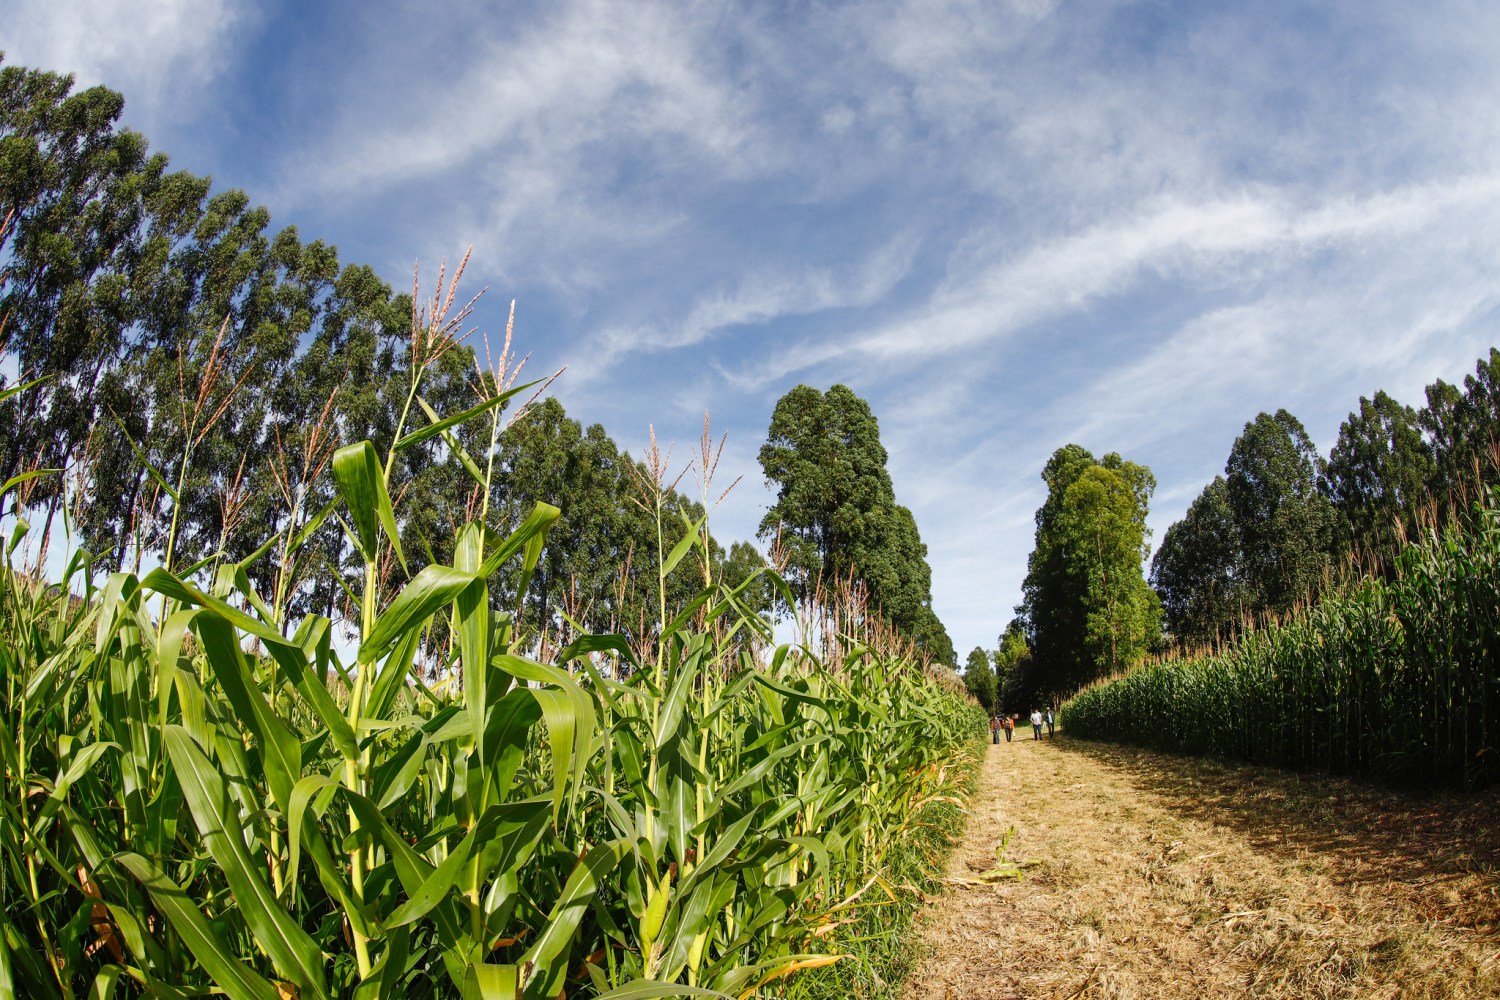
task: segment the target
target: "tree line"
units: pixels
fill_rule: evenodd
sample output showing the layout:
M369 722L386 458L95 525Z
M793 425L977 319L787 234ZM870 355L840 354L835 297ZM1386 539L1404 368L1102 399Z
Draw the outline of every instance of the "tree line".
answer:
M1419 409L1399 402L1383 390L1359 400L1358 409L1347 416L1325 461L1298 420L1284 410L1256 416L1232 447L1223 475L1209 482L1182 519L1168 529L1152 564L1152 581L1162 598L1168 637L1181 647L1221 644L1255 622L1282 616L1352 572L1386 575L1399 548L1423 529L1466 515L1482 491L1500 482L1494 455L1500 428L1500 352L1492 348L1459 387L1439 379L1425 388L1426 405Z
M144 558L185 568L210 557L237 562L295 518L312 531L288 606L334 616L346 599L338 578L357 561L345 533L331 520L313 523L334 497L327 461L337 444L368 437L383 454L406 406L457 414L516 380L508 355L489 368L459 341L466 312L451 301L459 275L438 274L440 300L392 290L369 266L341 263L335 246L302 237L294 226L272 229L270 213L239 190L212 192L210 179L176 169L139 134L119 126L124 97L103 86L74 91L71 76L0 65L0 215L5 221L0 299L0 385L37 383L0 403L0 482L38 469L61 471L30 480L3 513L40 519L43 534L67 524L104 570L138 567ZM460 425L454 440L495 465L490 498L474 496L457 449L440 445L401 451L399 480L409 485L395 501L409 572L450 557L451 539L467 508L485 504L497 531L513 530L537 499L564 509L521 607L523 623L537 635L559 626L565 611L587 629L639 633L658 620L654 516L634 501L650 472L596 425L585 428L550 397L521 411L498 441L480 441L486 420ZM669 488L665 495L667 547L704 516L702 504ZM747 542L724 549L715 542L710 573L744 577L763 562ZM250 580L266 589L279 570L274 552L249 565ZM683 567L668 585L695 593L706 569ZM409 373L419 364L428 368L420 401L408 398Z
M1285 409L1256 415L1230 448L1223 473L1207 484L1180 520L1168 527L1144 577L1142 562L1149 550L1145 519L1154 482L1149 471L1112 454L1099 461L1076 444L1058 449L1041 473L1049 494L1036 516L1037 538L1016 615L991 652L977 646L968 656L966 678L972 693L988 706L1014 712L1067 695L1090 682L1135 664L1152 653L1219 646L1255 624L1281 618L1353 574L1390 575L1394 555L1411 537L1468 513L1482 492L1500 481L1500 350L1492 349L1460 386L1437 380L1425 389L1426 405L1418 410L1379 390L1348 415L1326 460L1299 420Z
M399 425L420 425L419 407L447 416L511 388L518 370L508 352L483 364L461 340L467 309L454 301L459 274L438 273L436 296L395 291L368 266L340 262L336 246L272 225L270 213L239 190L213 192L211 179L173 168L140 134L119 125L125 98L104 86L74 91L72 77L0 63L0 318L0 387L36 383L0 402L0 482L42 470L60 470L28 480L0 514L39 519L43 538L64 523L104 570L139 567L144 559L180 569L214 558L237 563L292 522L309 535L295 566L280 565L276 551L249 563L249 581L264 592L291 574L288 608L335 617L349 598L342 584L359 561L347 533L326 515L336 491L326 465L336 445L366 438L385 454ZM526 595L502 594L535 636L575 623L591 631L624 632L644 642L660 616L655 557L704 520L707 494L695 500L618 446L598 423L585 428L550 398L510 411L509 427L492 441L483 418L454 427L451 440L399 451L395 480L407 485L395 501L407 573L448 558L455 527L482 506L497 531L510 531L538 500L562 509ZM784 546L787 573L799 598L836 584L857 588L876 611L931 657L952 664L952 645L931 607L930 568L910 510L896 503L875 419L866 402L842 385L823 393L801 385L778 402L760 463L779 496L761 527L762 540ZM708 577L737 585L766 562L748 541L725 546L709 538L710 566L681 565L667 582L667 607L683 605ZM493 466L489 497L475 496L462 463L474 457ZM767 585L741 596L762 615L787 610ZM664 538L658 538L656 512L640 504L654 476L662 489ZM420 400L407 391L418 367L426 372Z

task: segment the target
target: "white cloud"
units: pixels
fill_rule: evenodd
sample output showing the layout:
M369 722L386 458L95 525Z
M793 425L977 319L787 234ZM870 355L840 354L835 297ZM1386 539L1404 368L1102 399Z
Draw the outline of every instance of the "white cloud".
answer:
M76 74L80 86L103 84L125 94L129 110L141 106L145 120L170 119L200 113L205 89L221 78L234 58L236 37L252 17L241 0L156 0L150 3L124 3L117 0L15 0L0 28L0 48L5 51L7 63Z
M1250 293L1267 280L1296 280L1293 270L1322 252L1360 253L1374 247L1402 259L1412 251L1408 241L1425 232L1424 248L1458 266L1476 251L1463 237L1481 217L1500 224L1500 177L1484 176L1404 188L1364 199L1347 198L1303 211L1272 192L1248 192L1235 198L1194 205L1167 198L1076 233L1024 250L1012 258L1005 244L969 248L953 274L924 302L892 322L867 331L807 340L734 374L743 385L766 384L849 355L891 360L965 351L1008 338L1033 325L1083 310L1127 292L1147 274L1211 288L1238 287ZM1357 283L1338 287L1359 297L1365 294Z
M733 327L763 326L777 319L810 315L832 310L866 306L881 301L909 270L916 244L909 238L899 236L861 260L836 272L828 268L806 267L796 270L769 268L742 277L732 289L709 292L698 297L680 319L668 325L658 324L608 327L599 332L588 347L584 371L591 371L610 364L622 355L687 348L715 338Z
M308 146L290 157L282 170L284 194L292 202L412 198L442 205L439 214L421 220L426 234L442 233L449 243L476 243L477 261L491 273L514 272L574 289L590 289L601 257L665 239L681 221L680 192L706 178L722 179L752 171L771 147L758 141L737 86L722 71L702 36L714 27L710 13L668 4L615 4L596 0L578 0L549 7L539 20L496 19L478 23L462 41L467 50L458 74L441 76L404 72L442 54L391 47L389 40L367 46L335 88L346 103L339 128L310 136ZM462 200L432 199L434 186L461 189ZM370 61L396 60L395 73Z

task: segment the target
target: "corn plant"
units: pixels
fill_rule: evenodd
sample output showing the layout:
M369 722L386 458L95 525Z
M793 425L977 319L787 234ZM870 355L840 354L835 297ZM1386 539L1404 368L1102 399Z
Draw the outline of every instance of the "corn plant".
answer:
M1500 492L1470 520L1458 520L1403 550L1391 580L1369 579L1301 611L1285 621L1250 632L1219 654L1153 664L1081 693L1063 708L1068 728L1076 735L1132 742L1163 749L1473 788L1493 783L1500 773L1500 546Z
M87 554L77 555L58 586L44 586L12 566L27 526L19 521L0 568L0 680L5 780L0 829L0 997L181 996L216 991L235 998L445 996L490 997L744 995L838 959L839 931L864 907L892 904L900 893L881 873L885 855L919 834L929 805L957 800L955 760L978 726L977 711L908 662L846 641L835 651L783 646L762 661L766 626L739 603L739 592L712 584L660 627L647 662L622 637L581 635L548 663L525 655L489 586L504 571L522 592L558 510L541 505L507 537L477 519L459 528L451 565L427 565L391 595L380 586L382 564L404 563L391 499L394 456L440 436L482 485L484 474L451 433L463 421L491 418L514 389L398 437L383 458L368 441L337 449L330 463L337 503L292 523L243 562L111 576L96 585ZM312 531L332 518L343 524L362 564L349 589L359 611L352 656L339 653L338 623L317 615L285 622L282 584L269 603L248 582L252 563L271 554L292 562ZM708 539L700 525L686 524L682 542L657 555L663 579ZM443 628L431 685L413 665L439 623Z

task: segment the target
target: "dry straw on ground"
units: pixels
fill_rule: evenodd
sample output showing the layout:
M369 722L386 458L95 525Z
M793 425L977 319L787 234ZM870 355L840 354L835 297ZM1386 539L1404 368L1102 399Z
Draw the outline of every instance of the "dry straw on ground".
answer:
M922 918L927 957L908 989L908 998L1379 997L1500 997L1500 804L1494 796L1407 796L1342 780L1186 759L1058 737L1056 743L1024 740L992 747L964 836L950 863L951 892L933 902ZM1016 829L1003 851L1011 861L1036 861L1021 878L978 884L974 875L995 869L997 851L1011 826Z

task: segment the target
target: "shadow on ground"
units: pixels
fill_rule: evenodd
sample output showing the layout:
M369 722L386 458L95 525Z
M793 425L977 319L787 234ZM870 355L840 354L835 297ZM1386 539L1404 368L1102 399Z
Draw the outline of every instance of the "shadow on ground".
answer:
M1084 755L1124 773L1141 792L1175 813L1237 831L1258 850L1289 858L1316 856L1331 859L1334 877L1347 884L1385 886L1393 890L1417 890L1427 919L1468 927L1487 937L1500 937L1500 795L1493 791L1469 794L1400 791L1338 777L1177 756L1120 745L1070 738L1060 732L1054 745L1059 751Z

